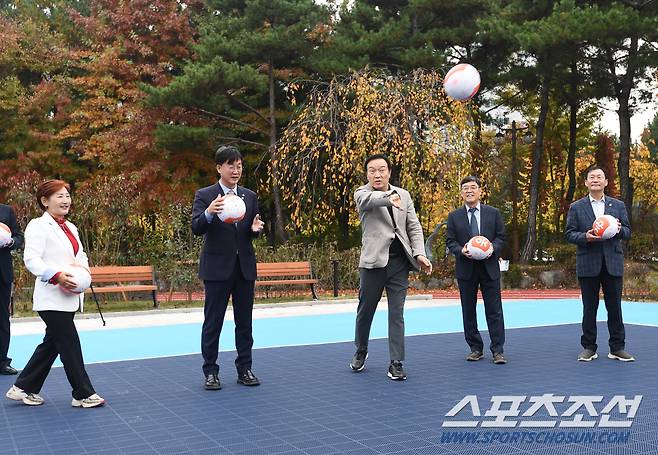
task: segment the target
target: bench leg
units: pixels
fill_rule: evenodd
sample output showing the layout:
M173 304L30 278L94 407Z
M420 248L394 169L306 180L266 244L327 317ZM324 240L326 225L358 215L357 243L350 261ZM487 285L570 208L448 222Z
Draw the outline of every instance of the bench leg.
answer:
M318 300L318 298L315 289L314 284L310 284L310 286L312 294L314 300Z
M159 306L159 304L157 302L156 291L152 291L152 295L154 306L154 308L158 308Z

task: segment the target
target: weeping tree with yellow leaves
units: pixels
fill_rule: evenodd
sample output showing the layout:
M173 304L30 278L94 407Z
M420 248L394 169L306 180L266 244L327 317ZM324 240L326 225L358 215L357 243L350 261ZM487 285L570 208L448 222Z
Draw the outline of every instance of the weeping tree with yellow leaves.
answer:
M363 163L368 154L385 153L391 159L394 170L392 182L409 190L414 198L421 222L426 231L431 230L457 202L459 177L467 167L473 128L467 104L448 99L443 91L441 75L433 71L419 70L409 74L394 76L380 71L365 70L336 78L327 83L311 87L306 94L306 100L282 134L277 153L277 163L280 173L270 173L283 190L283 198L291 212L291 223L301 235L327 237L338 231L338 244L346 248L353 227L359 223L353 197L353 191L365 181ZM299 86L290 84L290 96L293 103Z

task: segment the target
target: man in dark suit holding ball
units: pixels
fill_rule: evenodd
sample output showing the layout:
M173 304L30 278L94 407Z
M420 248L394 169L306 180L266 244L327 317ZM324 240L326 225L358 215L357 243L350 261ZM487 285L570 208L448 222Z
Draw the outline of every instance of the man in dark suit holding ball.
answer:
M219 339L228 302L231 296L234 316L237 357L235 361L239 385L254 386L261 384L252 371L252 315L256 274L256 259L252 242L262 231L264 224L260 218L257 196L253 191L237 185L242 173L242 156L235 146L221 146L215 154L216 169L220 176L218 183L198 190L195 195L192 216L192 229L195 235L204 235L204 243L200 258L199 277L204 281L205 293L204 320L202 331L202 354L204 361L205 390L220 390L218 359ZM245 217L236 222L225 222L220 220L227 197L241 197L246 207Z
M10 340L10 304L12 283L14 278L11 251L22 248L24 239L23 234L19 226L13 209L9 205L0 204L0 222L6 225L11 230L11 240L0 243L0 374L5 375L12 375L17 374L17 370L11 366L11 359L7 357Z
M621 300L623 284L624 260L622 241L630 239L631 231L625 204L621 201L603 194L608 182L604 169L595 165L587 170L585 184L589 191L589 195L572 203L568 213L565 234L567 241L577 245L576 258L576 270L581 290L583 309L581 344L584 349L578 357L578 361L588 362L598 358L596 341L597 335L596 317L599 304L599 292L602 287L608 316L609 346L609 358L626 362L635 361L634 357L625 351L625 331L622 317ZM594 232L593 225L595 220L604 215L611 215L617 219L617 234L605 240Z
M481 290L484 302L487 324L491 341L490 349L493 355L493 363L498 364L506 364L503 347L505 339L500 280L499 258L506 239L505 227L499 209L479 203L482 191L479 177L469 176L460 181L461 194L466 204L448 215L446 246L456 258L455 272L459 287L465 338L471 352L466 358L467 361L477 361L483 358L483 341L478 330L476 309L478 288ZM475 260L469 251L468 244L469 240L477 235L486 237L494 247L489 256L481 260Z

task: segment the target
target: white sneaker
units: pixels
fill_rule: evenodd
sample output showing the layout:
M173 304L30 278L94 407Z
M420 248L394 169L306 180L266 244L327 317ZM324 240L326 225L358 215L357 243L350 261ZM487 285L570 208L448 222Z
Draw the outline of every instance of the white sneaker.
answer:
M73 407L77 407L90 408L105 405L105 400L97 394L94 394L90 396L81 400L76 400L78 399L73 398L71 404Z
M6 393L6 398L17 401L22 401L27 395L27 393L22 390L14 385L12 385L12 386Z
M22 400L24 404L31 406L38 406L44 404L44 400L40 395L33 393L27 393L25 397Z

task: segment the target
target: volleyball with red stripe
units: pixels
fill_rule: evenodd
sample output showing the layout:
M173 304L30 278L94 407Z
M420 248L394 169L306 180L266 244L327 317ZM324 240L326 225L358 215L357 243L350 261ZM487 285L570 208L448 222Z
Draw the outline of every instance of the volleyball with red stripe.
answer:
M487 238L483 236L476 236L471 238L467 244L467 249L473 259L478 260L482 260L488 258L493 252L493 246Z
M479 73L476 68L469 64L462 63L455 66L449 70L444 79L443 83L444 89L447 95L452 98L460 101L467 100L473 97L479 89L481 80Z
M224 203L222 211L218 215L219 219L224 222L230 224L238 222L242 220L246 213L246 206L243 200L239 196L233 195L227 195L224 199Z
M609 239L615 236L619 231L619 226L616 218L610 215L604 215L597 218L594 222L592 228L594 235L595 235L604 239Z
M89 271L84 267L76 264L72 264L63 268L62 272L72 275L72 281L76 283L76 287L72 289L68 289L62 286L58 286L61 290L67 293L78 294L84 293L91 285L92 279Z
M2 223L0 223L0 246L6 245L7 244L11 242L12 238L11 230L10 229L6 224Z

